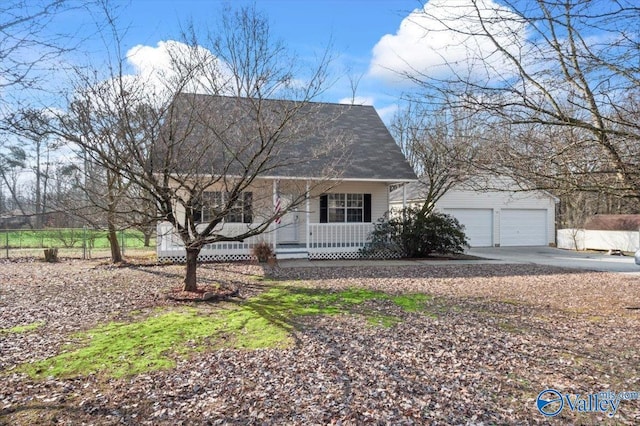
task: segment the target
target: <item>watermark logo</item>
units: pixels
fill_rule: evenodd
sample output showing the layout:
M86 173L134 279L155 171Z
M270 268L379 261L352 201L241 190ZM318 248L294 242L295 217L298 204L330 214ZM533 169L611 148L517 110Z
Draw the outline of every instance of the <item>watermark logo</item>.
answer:
M536 406L539 412L545 416L550 417L557 416L567 406L572 412L589 413L603 413L610 417L614 417L622 400L636 400L640 399L640 394L637 392L623 392L617 393L611 390L588 394L562 394L558 391L554 389L546 389L538 394L536 401Z
M552 389L544 389L538 396L536 402L537 407L541 414L550 417L558 415L564 407L564 399L561 393L556 390Z

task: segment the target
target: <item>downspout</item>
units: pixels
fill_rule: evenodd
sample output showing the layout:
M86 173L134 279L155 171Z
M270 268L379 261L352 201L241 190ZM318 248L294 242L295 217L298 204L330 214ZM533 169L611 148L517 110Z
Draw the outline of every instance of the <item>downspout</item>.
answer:
M308 179L306 182L305 196L306 198L306 203L305 208L306 212L305 217L306 215L306 234L305 241L307 254L309 253L310 245L310 195L309 191L310 185Z
M274 214L277 214L276 210L278 185L277 180L273 179L273 185L272 202ZM271 224L273 237L272 239L274 252L277 256L277 230L278 226L275 220Z

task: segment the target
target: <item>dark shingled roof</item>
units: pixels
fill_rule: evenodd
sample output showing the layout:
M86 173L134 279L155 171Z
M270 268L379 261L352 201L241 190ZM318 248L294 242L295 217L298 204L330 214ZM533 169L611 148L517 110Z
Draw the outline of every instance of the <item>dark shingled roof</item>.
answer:
M640 227L640 215L634 214L600 214L590 217L585 223L584 229L593 230L608 230L631 231L637 231Z
M178 128L195 115L207 125L192 125L182 143L184 152L197 152L197 147L203 145L201 141L211 137L213 123L219 123L226 131L237 126L238 139L247 139L258 131L255 122L257 117L275 126L281 123L284 115L302 105L283 129L283 143L277 155L284 159L278 166L261 174L266 177L325 178L327 165L340 164L339 179L398 181L409 181L417 179L414 172L386 127L372 106L367 106L321 103L298 104L294 101L272 100L254 100L245 98L188 94L181 94L174 101L174 115ZM220 154L213 154L207 160L197 159L198 164L202 164L203 172L220 169L219 165L224 161ZM184 168L192 164L188 160L183 161ZM257 104L261 112L257 113Z

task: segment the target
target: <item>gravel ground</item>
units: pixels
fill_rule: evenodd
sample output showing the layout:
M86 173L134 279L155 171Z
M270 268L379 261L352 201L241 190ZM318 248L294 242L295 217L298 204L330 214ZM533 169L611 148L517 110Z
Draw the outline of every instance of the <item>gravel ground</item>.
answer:
M45 325L30 333L0 333L0 424L142 424L146 425L209 424L514 424L559 423L599 424L610 421L620 424L640 424L640 401L623 401L612 420L598 413L575 414L565 408L557 418L544 418L534 406L539 391L550 387L569 394L585 394L603 391L640 391L640 277L581 272L531 265L433 265L332 268L292 268L271 270L271 277L305 286L332 289L364 287L397 294L419 292L435 296L428 306L429 314L405 312L391 304L380 302L373 307L401 317L403 321L389 328L373 326L357 315L303 317L296 322L294 347L252 351L225 349L199 353L171 369L119 379L97 375L68 379L33 380L14 371L16 365L56 355L75 332L112 320L126 320L130 312L172 305L162 294L181 282L181 266L139 266L115 267L90 261L68 260L53 265L26 259L0 263L0 330L41 321ZM222 282L239 287L242 297L253 296L274 282L255 280L264 272L258 265L220 264L199 267L200 284Z

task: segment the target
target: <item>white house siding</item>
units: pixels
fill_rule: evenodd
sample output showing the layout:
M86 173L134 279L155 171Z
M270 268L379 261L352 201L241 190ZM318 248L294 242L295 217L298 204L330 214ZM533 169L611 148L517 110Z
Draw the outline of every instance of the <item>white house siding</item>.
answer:
M354 193L371 194L371 219L374 223L388 211L388 184L384 182L367 182L349 181L337 184L331 182L331 187L327 189L327 183L320 184L312 181L282 179L277 182L276 186L282 200L286 199L288 194L299 194L304 192L308 184L311 191L311 197L308 201L304 200L292 214L297 216L297 238L295 246L304 246L308 240L307 217L310 224L317 224L320 220L320 195L328 193ZM222 256L217 248L205 248L201 254L202 260L219 260L221 256L225 259L243 259L249 252L249 246L263 240L272 244L278 242L278 232L273 232L278 225L273 224L271 228L262 234L247 240L243 243L229 243L224 246ZM274 180L259 180L246 190L253 192L253 212L254 222L261 222L264 218L273 214ZM165 223L158 226L159 241L158 254L159 258L171 259L175 261L184 261L184 250L181 244L171 233L171 226ZM347 246L347 254L355 256L359 247L368 235L371 225L346 223L340 226L330 228L339 228L339 234L335 238L354 239ZM221 231L235 233L248 225L242 224L222 224ZM340 246L336 245L324 251L331 251L330 256L340 257ZM322 238L320 233L316 232L314 239ZM218 189L211 187L212 191Z
M492 245L506 245L510 246L523 245L546 245L555 243L555 201L550 195L540 192L478 191L459 189L452 189L443 196L436 204L436 209L443 212L452 211L467 211L466 217L476 211L486 214L486 210L491 209L493 216L492 224L493 230ZM487 244L485 238L479 246ZM505 230L501 230L501 223L505 226ZM539 217L544 217L544 221L540 221ZM505 220L502 219L501 215L505 215ZM468 228L467 232L471 232Z
M388 184L383 182L359 182L345 181L323 193L367 193L372 195L371 200L372 206L371 216L373 222L384 216L388 209ZM317 223L320 221L319 208L319 197L320 193L314 193L312 198L311 215L310 219L312 223Z
M311 192L311 197L309 201L309 223L320 223L320 203L319 199L320 195L328 193L366 193L371 194L371 213L372 221L375 222L387 212L388 208L388 184L383 182L368 182L347 181L338 184L325 191L326 184L318 185L318 188L314 189L314 182L310 182ZM299 218L297 220L297 229L298 243L305 244L307 239L306 220L307 220L306 207L306 202L302 202L298 207L296 212L291 213ZM281 180L279 183L280 192L284 194L291 190L296 191L303 189L306 184L305 181L293 181Z
M244 191L252 192L253 198L252 202L253 206L253 211L254 221L258 221L259 217L271 216L273 205L273 186L272 181L256 180ZM212 185L205 190L207 191L225 191L225 186L221 183L214 185ZM175 212L177 216L184 216L185 213L184 206L176 202L175 207ZM185 190L178 195L186 198L187 194Z

